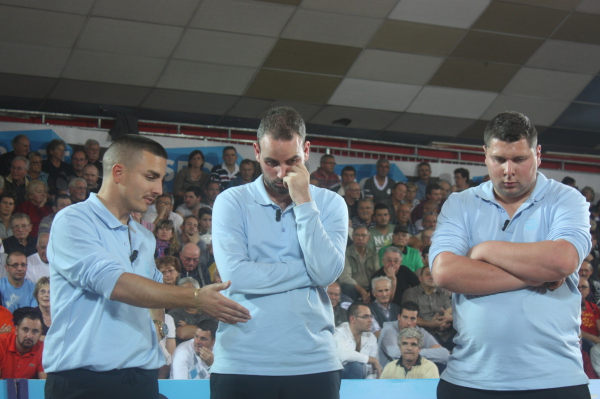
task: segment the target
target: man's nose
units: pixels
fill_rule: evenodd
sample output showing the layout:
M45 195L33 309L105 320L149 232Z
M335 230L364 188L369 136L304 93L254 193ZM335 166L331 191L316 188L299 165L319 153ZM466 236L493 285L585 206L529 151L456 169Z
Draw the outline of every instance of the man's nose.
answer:
M284 165L280 165L279 170L277 177L281 179L283 179L289 173L290 167L286 165L282 164Z

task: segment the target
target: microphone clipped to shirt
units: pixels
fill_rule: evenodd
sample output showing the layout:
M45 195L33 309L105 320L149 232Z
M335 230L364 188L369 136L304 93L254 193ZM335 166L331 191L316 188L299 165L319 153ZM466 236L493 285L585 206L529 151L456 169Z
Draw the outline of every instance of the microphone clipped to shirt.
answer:
M138 254L138 250L134 250L132 254L131 254L129 258L132 264L137 258Z
M276 219L275 217L276 222L279 222L281 219L281 213L282 215L281 209L277 209L276 212Z
M510 222L511 221L507 219L504 224L504 225L501 230L504 231L505 231L505 230L508 226Z

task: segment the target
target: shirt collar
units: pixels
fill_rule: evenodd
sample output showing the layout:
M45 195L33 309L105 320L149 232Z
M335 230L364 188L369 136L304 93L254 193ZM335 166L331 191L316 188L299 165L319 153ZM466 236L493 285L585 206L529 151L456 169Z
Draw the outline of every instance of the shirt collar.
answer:
M254 191L253 195L255 202L261 205L266 206L273 206L278 208L278 206L272 201L267 192L264 184L263 177L265 175L260 175L254 182L248 184L251 184ZM293 201L286 209L291 209L296 205Z
M111 229L116 229L123 228L127 227L118 220L115 215L111 213L101 201L97 198L97 194L93 193L90 193L90 196L86 202L89 202L91 209L106 226ZM129 216L129 221L131 221L131 216Z
M536 180L535 187L533 191L524 203L531 203L539 201L543 199L547 193L549 188L549 180L540 172L536 172ZM475 194L482 199L486 201L492 202L497 204L494 193L493 189L493 185L491 181L489 181L482 184L475 188Z
M411 369L406 369L402 362L402 357L400 357L397 361L397 365L398 365L404 368L406 373ZM417 361L416 362L412 367L418 366L421 365L421 355L418 355Z
M16 346L16 333L14 332L9 332L11 336L7 337L9 342L8 351L14 353L19 356L22 357L30 357L35 355L42 345L42 341L38 341L31 349L31 350L22 355L17 351Z

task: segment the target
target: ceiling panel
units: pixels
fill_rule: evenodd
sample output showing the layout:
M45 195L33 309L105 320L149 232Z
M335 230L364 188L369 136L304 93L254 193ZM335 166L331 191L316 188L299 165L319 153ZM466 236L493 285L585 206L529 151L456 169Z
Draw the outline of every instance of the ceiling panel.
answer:
M519 67L515 65L501 64L470 60L453 58L448 58L441 66L428 84L435 86L443 86L461 88L473 90L492 91L500 92L519 70Z
M148 96L142 105L143 108L165 109L175 111L214 115L224 115L233 105L239 97L217 94L197 93L189 91L161 89L154 89Z
M53 77L59 77L63 68L66 63L71 51L71 49L42 46L22 44L0 42L0 72L27 75Z
M498 94L490 92L447 88L431 86L427 86L422 90L407 110L410 113L421 113L435 115L473 119L478 119L489 106L494 101Z
M372 110L360 108L356 108L336 106L326 106L318 113L306 122L320 125L341 126L333 122L343 119L347 119L351 121L347 126L350 128L382 130L398 117L399 113L376 110Z
M545 99L501 94L490 106L480 118L484 120L490 120L500 113L511 110L516 110L528 116L535 125L540 125L549 126L556 120L569 105L568 101L558 101Z
M170 25L185 26L191 18L200 2L199 0L129 0L125 1L121 0L96 0L94 4L93 15L146 22Z
M581 0L581 1L577 7L577 11L588 13L600 14L600 2L597 0Z
M369 0L367 8L364 0L302 0L299 7L303 8L336 13L357 15L361 16L383 18L388 16L391 11L396 5L399 0Z
M119 85L94 82L69 80L67 79L61 79L56 85L49 97L53 99L71 101L77 101L101 104L112 104L122 106L126 106L137 107L152 89L146 87Z
M570 15L552 37L553 39L565 40L584 43L600 45L600 15L587 13L575 12Z
M390 15L390 18L414 22L446 26L462 28L469 28L473 23L486 8L490 2L489 0L401 0Z
M390 130L410 133L454 137L475 123L473 119L456 118L408 113L404 113L393 123L386 130Z
M538 48L543 43L543 39L530 38L486 32L474 31L469 31L465 37L458 45L451 54L454 57L474 59L485 61L504 63L523 64Z
M273 101L269 100L258 99L245 97L242 97L237 101L227 113L227 115L238 117L251 118L258 118L262 113L267 111L272 105Z
M595 76L591 82L588 85L580 94L576 99L576 101L581 102L586 102L600 104L600 76Z
M52 78L38 77L0 73L0 95L5 96L25 97L30 97L38 99L45 98L56 83L57 80Z
M329 101L330 105L339 105L351 107L356 107L401 112L405 110L421 89L421 86L363 80L346 78L341 83Z
M327 76L296 72L261 69L252 82L245 94L251 97L295 101L321 104L325 104L341 81L340 77Z
M44 0L0 0L0 5L11 5L26 8L54 11L85 15L89 12L95 0L54 0L50 1Z
M593 77L592 75L578 74L568 72L545 70L541 69L524 67L520 70L506 87L502 94L517 95L550 99L571 101L583 90Z
M526 63L527 66L571 72L590 74L594 74L600 72L600 45L596 45L557 40L548 40L540 47Z
M507 0L516 3L527 4L531 5L547 7L568 10L572 10L576 8L580 1L581 0Z

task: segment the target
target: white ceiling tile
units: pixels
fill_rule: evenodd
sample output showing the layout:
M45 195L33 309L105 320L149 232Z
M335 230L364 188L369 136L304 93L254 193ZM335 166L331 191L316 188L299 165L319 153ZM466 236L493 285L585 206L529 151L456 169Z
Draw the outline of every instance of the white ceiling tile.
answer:
M187 91L155 89L149 95L142 106L144 108L167 110L179 112L186 112L213 115L223 115L235 102L238 97L216 94L200 93Z
M61 48L0 42L0 72L49 77L59 77L61 72L67 61L71 50L66 48Z
M260 115L265 112L271 107L273 102L270 100L256 99L252 98L242 97L236 103L227 113L228 116L242 117L247 118L259 118L259 114Z
M600 71L600 46L596 45L566 41L552 40L546 40L527 62L526 66L533 67L588 74L594 74Z
M94 0L54 0L50 1L44 0L0 0L0 4L5 5L12 5L27 8L31 8L52 11L56 11L77 14L82 14L84 15L88 13L94 3Z
M299 9L293 15L280 37L291 39L358 47L364 47L371 39L382 23L382 19L371 18L317 11Z
M443 61L443 58L438 57L418 55L379 50L367 49L362 52L351 68L347 75L348 77L361 79L372 80L419 85L421 86L426 84L437 70Z
M498 93L470 90L448 88L431 86L427 86L421 92L407 110L407 112L446 116L473 119L478 119L481 115L497 97Z
M96 52L85 50L74 50L63 72L63 77L72 79L132 85L139 86L153 86L158 78L167 60L153 58L119 54L115 54Z
M79 40L77 47L81 49L142 56L167 58L172 52L179 40L184 28L171 26L104 18L94 17L89 19Z
M401 20L429 24L463 28L468 28L477 20L484 10L488 7L490 0L401 0L390 15L391 19Z
M600 14L600 1L596 0L581 0L580 4L577 6L576 11L588 13Z
M567 101L573 101L591 80L594 75L589 75L524 67L515 75L502 92L503 94L542 98Z
M146 22L183 26L187 25L198 4L199 0L129 0L125 1L121 0L96 0L93 11L93 15Z
M486 120L490 120L500 113L507 111L517 111L527 115L534 125L549 126L556 120L569 105L571 103L564 101L558 101L526 97L505 95L501 94L482 115L481 119Z
M275 43L276 39L268 37L234 33L194 29L188 29L184 35L174 54L174 58L195 61L222 64L256 67L260 66L268 55Z
M89 103L137 107L149 92L151 89L147 87L142 87L121 85L83 81L77 81L65 79L60 79L48 98L70 101L79 101Z
M474 119L455 118L431 115L404 113L385 130L396 131L408 133L433 135L451 137L455 137L474 123Z
M363 80L346 78L340 84L327 104L354 107L358 107L391 111L404 111L418 93L421 88L420 86Z
M61 47L72 47L82 27L85 20L84 16L78 15L5 6L0 6L0 37L2 41L7 42L23 43Z
M261 2L252 2L233 0L205 0L189 25L192 27L259 35L277 37L294 11L295 7L277 4L273 4Z
M201 63L175 60L170 62L156 87L175 89L237 95L242 95L247 86L256 72L256 68Z
M376 130L382 130L398 117L398 113L393 112L367 109L335 106L326 106L318 113L306 122L316 124L334 126L333 121L346 118L352 121L347 127L352 128Z
M303 0L298 7L329 12L334 12L342 14L350 14L368 17L374 17L383 18L387 17L395 5L397 4L398 0L369 0L368 2L364 0Z

